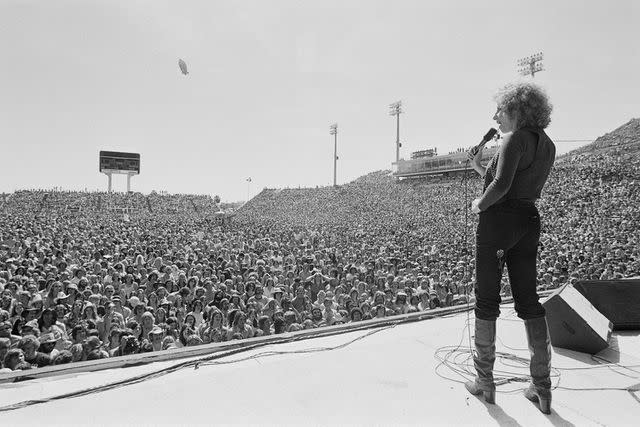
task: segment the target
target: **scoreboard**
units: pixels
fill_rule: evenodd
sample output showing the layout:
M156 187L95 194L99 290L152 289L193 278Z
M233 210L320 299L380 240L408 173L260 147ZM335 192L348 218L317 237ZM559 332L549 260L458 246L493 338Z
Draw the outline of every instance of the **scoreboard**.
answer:
M113 152L109 151L100 151L99 156L99 170L101 173L105 172L126 173L133 173L140 174L140 153Z

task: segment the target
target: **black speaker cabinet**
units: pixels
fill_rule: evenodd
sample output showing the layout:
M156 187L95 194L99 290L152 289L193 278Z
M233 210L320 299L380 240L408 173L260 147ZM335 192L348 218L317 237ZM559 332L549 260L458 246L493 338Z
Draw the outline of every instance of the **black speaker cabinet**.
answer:
M546 315L551 341L553 346L591 354L594 354L608 347L608 343L612 329L612 323L601 313L579 292L573 286L568 284L551 294L543 304L546 310Z
M574 284L575 289L579 291L592 305L612 322L614 330L640 330L640 279L622 280L581 281Z

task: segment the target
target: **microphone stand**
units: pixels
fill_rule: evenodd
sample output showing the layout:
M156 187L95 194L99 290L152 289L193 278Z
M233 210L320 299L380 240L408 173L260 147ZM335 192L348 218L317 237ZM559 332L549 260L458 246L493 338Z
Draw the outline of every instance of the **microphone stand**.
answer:
M464 173L463 177L464 187L464 213L465 217L464 226L464 249L466 253L469 253L468 246L468 229L469 209L468 180L468 176L470 168L470 160L468 157L465 161Z
M468 172L471 159L466 158L464 172L464 202L465 214L464 237L463 239L465 251L468 253L468 216L469 205L468 200ZM467 310L466 309L467 317L467 326L469 345L469 354L474 355L471 336L471 328L469 311L470 311L469 305L470 299L467 286L465 286L465 290ZM472 150L472 152L475 156L479 150L483 149L485 144L497 134L497 130L492 127L483 138L481 142L477 147L477 150ZM465 262L465 274L467 269L467 267ZM477 280L477 270L476 272L476 282Z
M463 239L464 249L463 253L466 255L470 252L468 249L468 212L469 208L468 197L468 175L470 160L468 157L465 163L463 179L464 183L464 214L465 218L464 225L464 235ZM469 346L469 354L474 355L471 336L471 328L469 311L470 311L469 305L470 299L468 288L465 282L464 287L465 287L467 322ZM464 274L465 278L468 271L468 266L465 262Z

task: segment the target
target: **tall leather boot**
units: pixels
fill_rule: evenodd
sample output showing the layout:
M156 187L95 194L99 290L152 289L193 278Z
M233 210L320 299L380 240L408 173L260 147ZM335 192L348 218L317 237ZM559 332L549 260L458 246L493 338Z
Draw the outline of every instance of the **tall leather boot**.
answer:
M477 374L475 381L470 381L465 383L465 387L471 394L476 395L482 394L486 402L493 404L495 403L495 392L496 388L494 383L493 372L495 357L496 321L490 321L476 318L475 323L475 342L476 352L474 356L474 364Z
M530 366L531 382L528 389L524 390L524 395L531 401L539 403L540 409L544 414L551 414L551 382L550 378L551 362L551 346L547 323L545 317L525 320L525 325L529 350L531 355Z

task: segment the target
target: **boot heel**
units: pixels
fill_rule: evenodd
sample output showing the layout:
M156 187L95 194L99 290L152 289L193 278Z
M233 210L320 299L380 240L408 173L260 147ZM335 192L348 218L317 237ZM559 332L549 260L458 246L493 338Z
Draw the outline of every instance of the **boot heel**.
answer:
M496 392L494 391L483 391L483 396L486 402L490 404L495 404L495 396Z
M495 390L489 391L485 391L480 389L474 381L469 381L464 384L466 388L472 395L478 395L482 394L486 402L491 404L495 404Z
M549 398L544 398L538 397L539 402L539 406L541 411L545 414L551 414L551 399Z
M539 409L545 414L551 414L551 396L541 396L539 392L537 392L532 388L524 390L524 394L526 398L533 402L537 402L539 405Z

